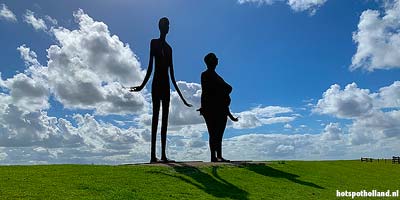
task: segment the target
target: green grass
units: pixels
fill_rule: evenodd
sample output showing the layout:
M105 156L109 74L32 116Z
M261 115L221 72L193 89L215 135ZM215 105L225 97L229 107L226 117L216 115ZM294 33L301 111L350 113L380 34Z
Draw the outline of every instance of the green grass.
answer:
M382 162L364 163L357 161L287 161L283 163L271 162L266 165L220 166L196 167L184 166L172 167L136 165L132 166L67 165L13 166L0 166L0 199L135 199L273 199L336 199L336 190L344 191L377 190L400 190L400 165Z

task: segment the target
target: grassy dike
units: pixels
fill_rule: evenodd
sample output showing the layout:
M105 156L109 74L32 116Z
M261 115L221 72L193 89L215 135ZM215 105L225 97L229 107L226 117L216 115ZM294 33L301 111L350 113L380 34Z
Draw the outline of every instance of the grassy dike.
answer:
M342 191L379 190L383 191L390 190L400 190L400 165L382 162L362 163L358 161L287 161L283 162L269 162L262 164L202 166L193 167L182 164L173 166L128 165L120 166L84 165L47 165L25 166L0 166L0 199L245 199L337 199L336 190ZM388 199L400 199L400 198L384 198Z

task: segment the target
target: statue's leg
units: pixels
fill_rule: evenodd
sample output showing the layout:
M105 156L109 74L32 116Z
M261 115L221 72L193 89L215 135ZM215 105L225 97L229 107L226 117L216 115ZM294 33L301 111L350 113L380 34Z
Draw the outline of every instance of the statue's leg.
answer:
M161 139L162 151L162 155L161 159L165 161L169 161L167 160L166 151L166 143L167 135L168 121L169 109L170 99L168 98L162 100L162 115L161 134Z
M209 144L210 150L211 156L210 154L211 162L216 162L217 160L216 156L217 144L216 129L215 117L212 115L208 114L204 113L206 114L203 114L206 124L209 134Z
M158 121L160 106L160 99L154 96L152 98L153 110L152 123L151 142L151 162L157 162L156 153L156 141L157 131Z
M227 116L225 115L218 117L218 123L217 134L216 134L218 138L217 139L217 158L223 158L222 155L222 145L223 135L226 127L227 121Z

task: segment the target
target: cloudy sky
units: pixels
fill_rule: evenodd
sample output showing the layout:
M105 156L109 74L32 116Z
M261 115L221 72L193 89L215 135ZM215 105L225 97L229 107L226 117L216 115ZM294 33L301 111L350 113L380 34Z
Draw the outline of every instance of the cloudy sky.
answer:
M216 53L220 62L217 71L233 87L231 111L240 118L238 123L229 122L224 137L223 147L226 158L236 160L272 160L295 159L315 160L326 159L356 159L361 156L376 157L389 157L400 153L400 0L215 0L126 1L43 1L39 0L31 1L14 0L0 2L0 164L82 163L113 164L148 162L150 151L151 98L149 85L140 93L131 93L123 87L140 85L147 67L150 39L158 37L158 19L166 15L170 20L170 33L167 38L173 49L176 79L185 97L194 107L186 108L174 91L171 97L167 154L175 160L209 160L208 135L204 122L196 110L200 105L200 74L204 70L203 57L210 52Z

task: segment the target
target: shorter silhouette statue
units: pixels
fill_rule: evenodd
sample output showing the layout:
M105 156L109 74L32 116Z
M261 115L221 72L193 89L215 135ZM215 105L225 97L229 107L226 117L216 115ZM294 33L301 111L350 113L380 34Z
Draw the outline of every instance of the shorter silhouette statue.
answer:
M223 136L226 126L228 117L233 121L238 121L238 118L233 117L230 111L229 107L231 100L229 95L232 91L232 87L227 83L217 74L215 70L218 63L218 59L214 53L210 53L205 56L204 60L208 69L201 74L201 85L202 89L201 102L201 108L198 110L205 120L209 134L209 143L211 155L211 162L229 162L229 160L222 158L222 142Z
M141 91L144 87L149 79L153 69L153 58L155 61L155 70L151 89L153 110L151 140L151 163L160 162L160 161L156 156L156 138L159 114L160 106L160 101L162 104L162 113L161 136L161 145L162 149L161 160L163 162L175 162L167 158L166 153L166 143L168 120L170 97L170 85L168 71L171 77L172 82L178 94L186 106L191 107L192 105L187 103L180 91L175 80L172 58L172 48L166 41L166 36L169 30L169 19L165 17L159 20L160 37L157 39L151 39L150 52L148 69L143 82L140 86L130 88L130 91Z

